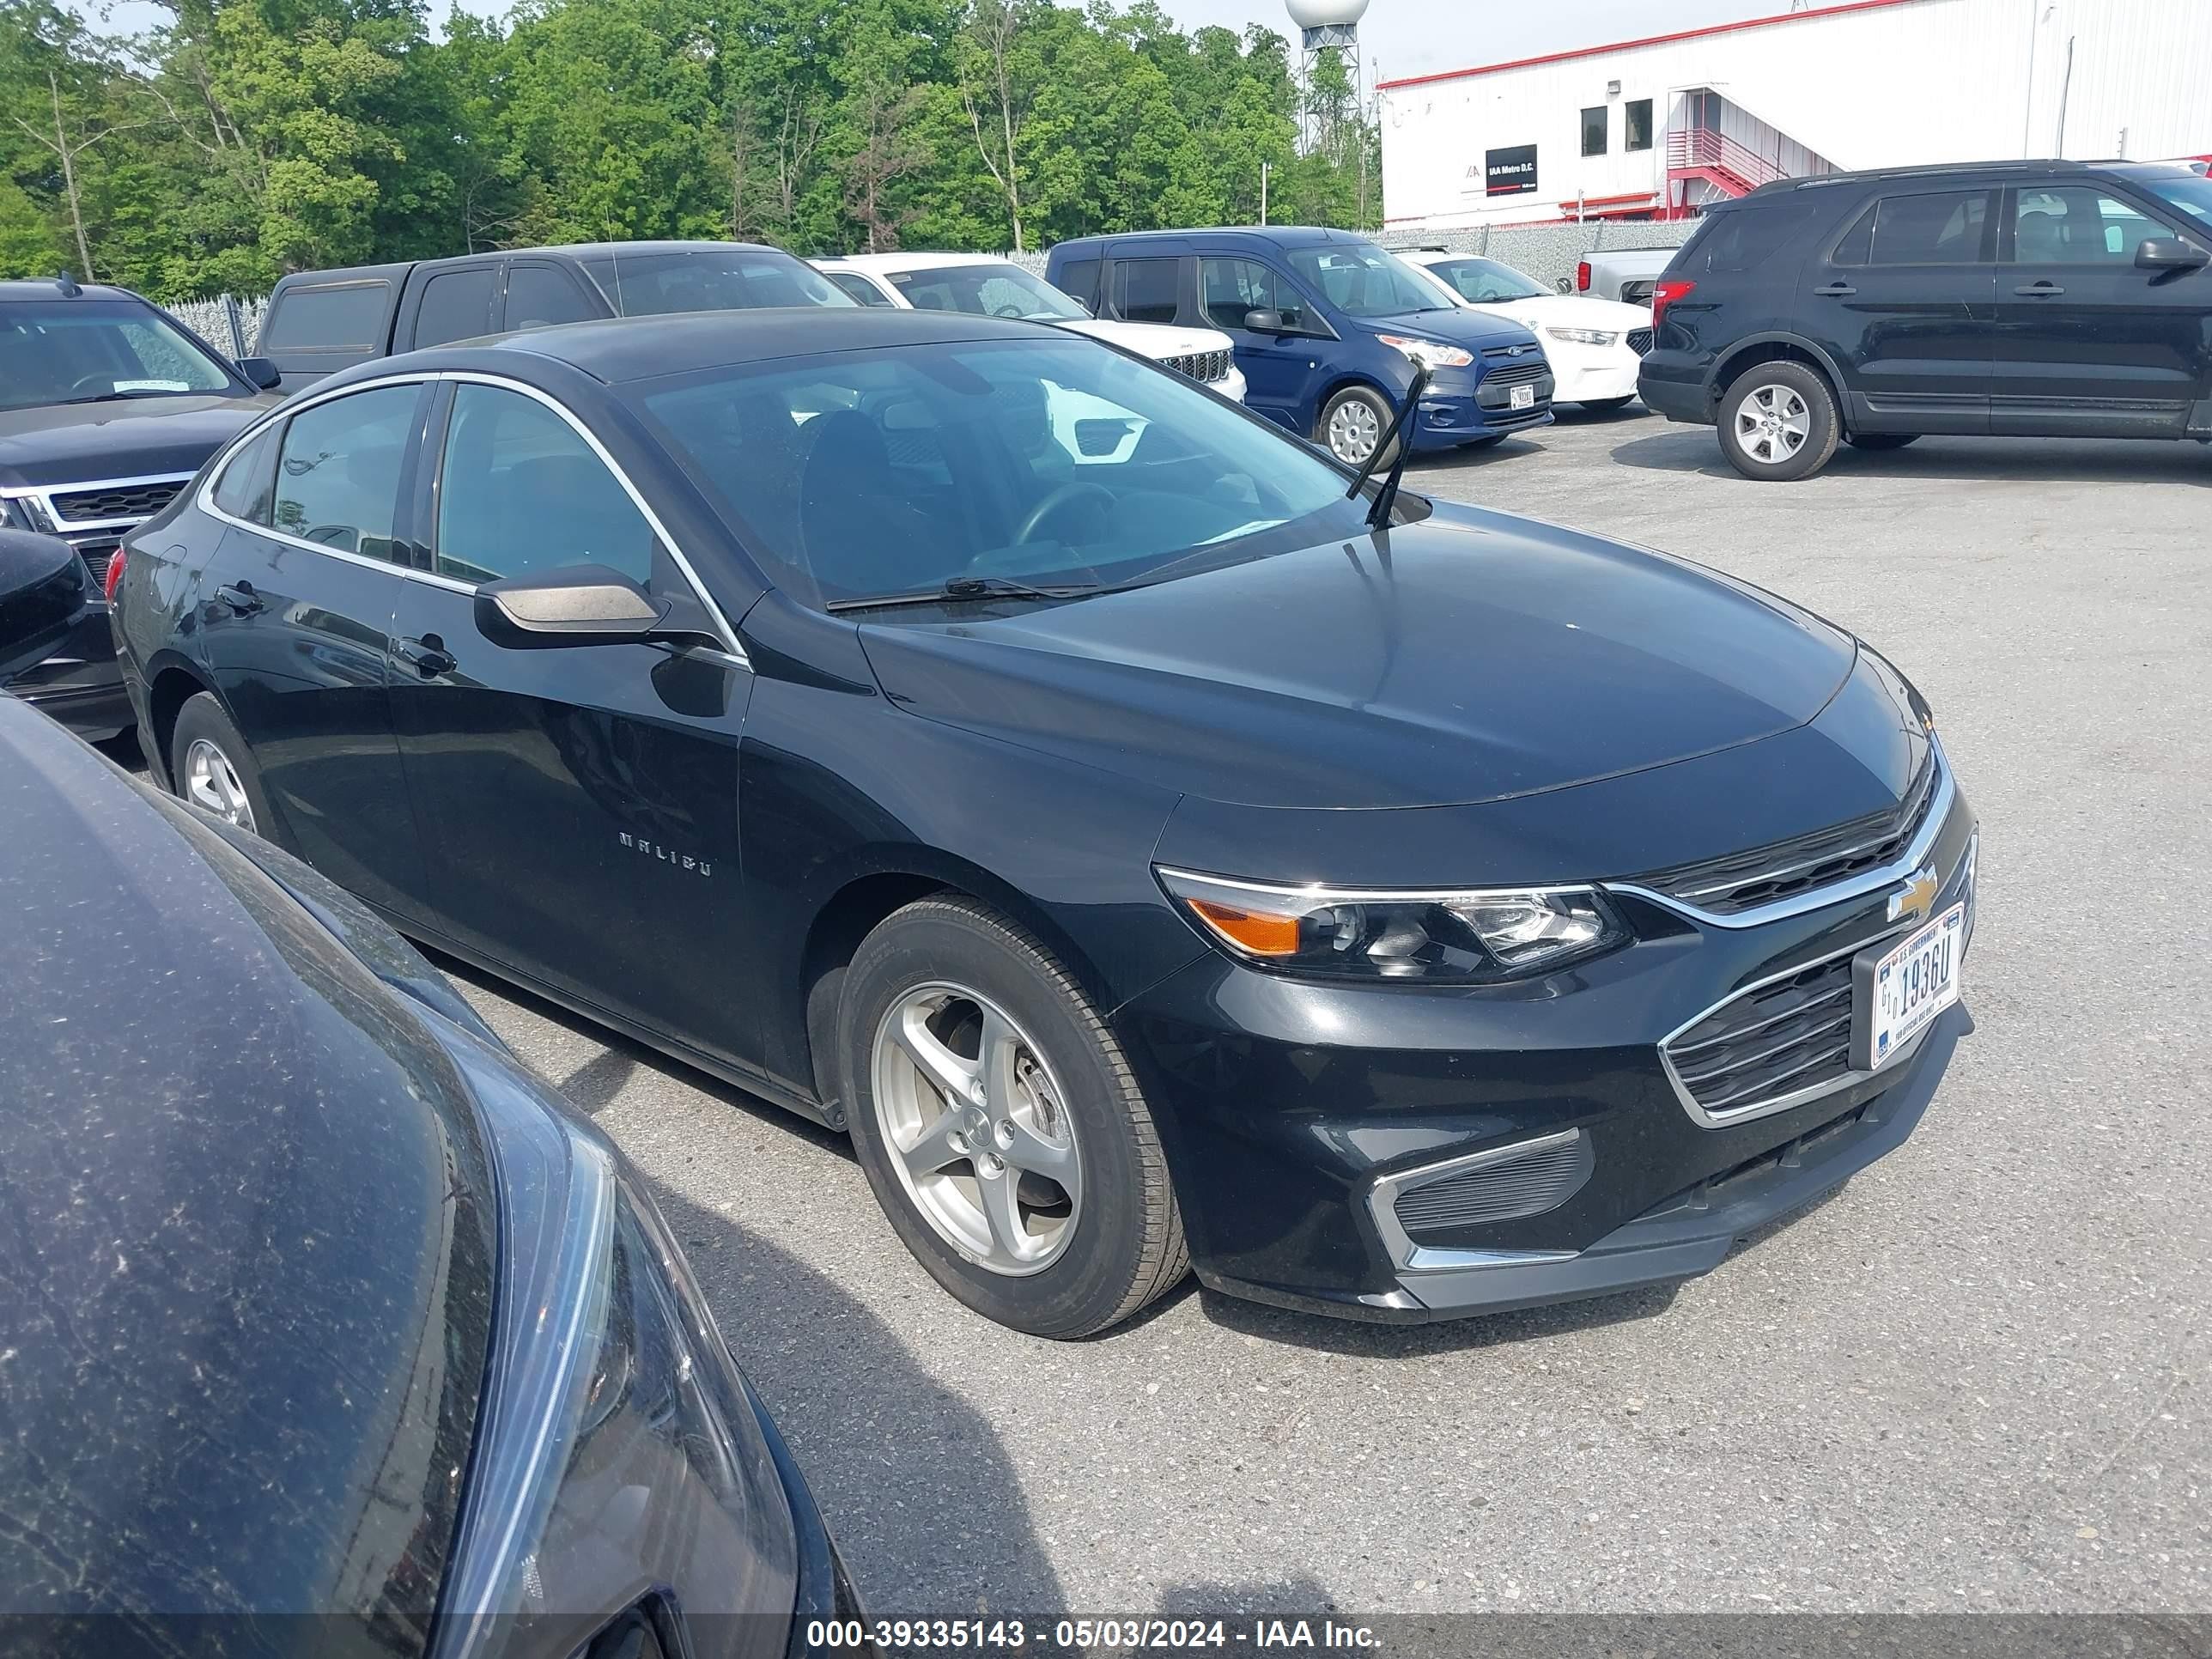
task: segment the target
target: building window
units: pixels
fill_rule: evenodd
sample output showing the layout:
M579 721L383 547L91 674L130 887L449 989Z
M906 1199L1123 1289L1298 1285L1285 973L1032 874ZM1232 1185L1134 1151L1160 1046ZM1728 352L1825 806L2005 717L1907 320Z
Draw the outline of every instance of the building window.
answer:
M1624 149L1630 152L1650 150L1653 146L1652 115L1654 101L1649 98L1628 102L1625 106Z
M1582 153L1585 157L1606 155L1607 149L1608 110L1605 106L1584 108L1582 112Z

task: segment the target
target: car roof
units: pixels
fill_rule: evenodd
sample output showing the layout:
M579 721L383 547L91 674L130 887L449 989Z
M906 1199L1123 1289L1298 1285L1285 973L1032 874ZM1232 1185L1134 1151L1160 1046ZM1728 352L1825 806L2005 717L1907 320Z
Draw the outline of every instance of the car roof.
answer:
M957 313L885 307L802 307L701 312L586 321L494 337L467 347L439 347L379 361L361 368L387 375L415 367L441 367L456 352L466 351L473 367L499 357L537 357L569 365L609 385L701 369L833 351L865 350L982 340L1030 338L1064 343L1071 337L1066 331L1038 324Z
M618 242L600 242L509 248L430 259L294 272L280 279L278 289L385 280L396 283L417 268L430 270L511 258L615 258L646 255L714 251L783 254L783 251L757 243L696 240L659 240Z
M1763 204L1795 191L1872 182L1907 181L1922 179L2033 179L2106 175L2153 175L2171 170L2165 163L2046 159L1931 164L1845 172L1778 180L1760 186L1734 203L1716 204L1721 208Z
M131 290L104 284L81 283L74 295L66 292L56 278L0 280L0 303L13 301L51 301L59 298L86 301L125 301L149 307L151 303Z
M870 253L821 258L813 263L823 269L843 269L884 274L951 267L1019 265L1002 255L970 252L903 251L894 252Z
M1267 227L1226 227L1179 230L1156 230L1103 234L1076 239L1055 245L1052 252L1055 255L1077 246L1087 248L1106 244L1204 240L1231 246L1293 247L1334 242L1371 241L1372 238L1365 233L1308 226L1274 226Z

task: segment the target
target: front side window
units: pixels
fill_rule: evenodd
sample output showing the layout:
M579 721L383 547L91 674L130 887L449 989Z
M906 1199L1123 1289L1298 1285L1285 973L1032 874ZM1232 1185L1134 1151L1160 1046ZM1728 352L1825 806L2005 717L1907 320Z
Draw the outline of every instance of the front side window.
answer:
M1629 152L1647 151L1653 148L1653 100L1648 98L1629 101L1624 107L1624 149Z
M1088 313L1069 296L1018 266L1009 263L954 266L891 273L890 280L915 308L1048 321L1087 319ZM1171 283L1169 304L1174 304Z
M653 578L654 536L649 523L605 463L565 418L532 398L499 387L467 383L456 386L439 480L435 568L439 574L473 584L585 563L606 566L645 586Z
M81 299L0 304L0 410L237 392L239 386L221 365L160 313L143 306Z
M1176 376L1076 337L1060 341L981 341L837 353L699 371L632 385L626 392L670 453L718 506L740 543L803 603L819 604L939 592L951 580L994 577L1042 586L1115 584L1284 551L1329 536L1358 533L1366 504L1346 501L1344 475L1304 447Z
M2169 234L2166 229L2128 204L2091 187L2022 188L2016 192L2014 228L2014 261L2023 264L2130 264L2142 241Z
M1279 312L1290 331L1301 331L1306 325L1303 304L1296 291L1282 282L1269 267L1255 260L1225 258L1203 258L1199 264L1202 307L1209 321L1217 328L1242 331L1247 329L1246 315L1255 308Z
M1379 246L1364 240L1293 249L1285 256L1294 273L1344 313L1358 317L1382 317L1452 309L1449 302Z
M1582 153L1585 157L1604 155L1607 150L1608 111L1605 106L1585 107L1581 113Z
M1160 324L1175 324L1179 313L1179 258L1139 258L1116 260L1111 267L1114 310L1116 316L1127 321Z
M1467 255L1427 264L1424 269L1472 304L1488 304L1546 296L1546 290L1511 267L1486 258Z
M274 482L273 528L318 544L383 561L395 558L394 532L404 464L422 388L410 385L372 389L315 405L295 416L285 428Z
M617 313L625 317L735 309L821 307L848 308L857 302L803 260L773 249L732 246L696 249L663 249L635 252L619 250L584 262Z

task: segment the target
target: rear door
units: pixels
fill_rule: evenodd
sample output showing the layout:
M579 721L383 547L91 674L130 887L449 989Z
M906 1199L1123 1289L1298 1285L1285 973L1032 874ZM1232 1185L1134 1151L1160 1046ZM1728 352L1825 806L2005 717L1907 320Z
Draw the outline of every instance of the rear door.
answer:
M1864 431L1979 434L1988 431L1996 312L1996 190L1969 187L1939 190L1899 188L1869 202L1807 264L1796 301L1803 327L1842 367L1847 428ZM1758 219L1758 212L1729 214L1727 223Z
M430 390L422 381L373 387L307 405L276 428L274 441L241 450L233 465L274 462L254 478L222 477L215 494L227 531L199 579L198 645L202 661L250 750L289 843L321 872L388 911L419 916L424 885L419 844L401 770L387 684L393 618L403 585L409 530L404 508Z
M2180 436L2208 371L2207 318L2212 316L2212 278L2203 270L2158 272L2136 268L2134 257L2143 240L2179 234L2104 184L2021 185L2006 191L1996 306L1992 431L2019 434Z
M477 629L475 588L481 582L587 562L612 567L659 593L696 602L696 592L623 482L560 406L510 385L453 383L417 498L427 530L426 569L400 585L393 702L409 784L424 828L435 929L465 949L575 1000L739 1064L757 1060L756 1021L717 965L736 951L744 930L737 823L739 738L752 680L742 659L715 649L645 643L521 648L494 644Z
M1234 344L1236 362L1247 379L1247 405L1303 436L1310 434L1313 400L1322 375L1319 347L1334 336L1296 286L1267 263L1253 258L1206 255L1198 259L1198 298L1204 324L1227 332ZM1285 329L1279 333L1255 331L1246 325L1247 313L1258 308L1280 313Z
M403 351L481 337L494 331L500 261L492 259L459 266L444 266L418 270L401 306L393 350Z

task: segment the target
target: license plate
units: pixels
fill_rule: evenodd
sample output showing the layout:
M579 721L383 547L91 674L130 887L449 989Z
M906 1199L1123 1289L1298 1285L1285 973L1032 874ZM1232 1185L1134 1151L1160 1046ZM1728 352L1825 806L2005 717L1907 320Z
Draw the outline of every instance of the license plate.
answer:
M1853 1064L1858 1070L1873 1071L1892 1060L1935 1018L1960 999L1959 965L1964 945L1966 905L1963 900L1878 957L1870 951L1860 958Z
M1515 410L1533 408L1535 398L1534 387L1530 385L1516 386L1510 389L1510 407Z

